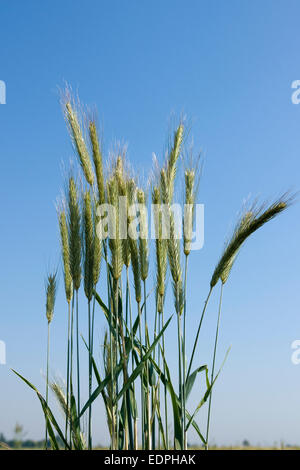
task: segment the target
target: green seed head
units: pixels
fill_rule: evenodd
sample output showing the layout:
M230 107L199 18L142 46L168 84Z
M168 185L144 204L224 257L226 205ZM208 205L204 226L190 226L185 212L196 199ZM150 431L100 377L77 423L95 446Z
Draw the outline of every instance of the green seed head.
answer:
M78 116L76 110L72 106L70 101L65 104L65 112L67 120L69 126L72 139L77 152L82 169L86 179L89 184L93 186L94 179L94 175L91 163L90 158L79 121Z
M70 304L72 297L72 279L70 269L70 262L69 241L69 237L66 216L65 211L61 210L59 214L59 223L61 243L61 247L63 263L64 275L64 279L66 299L69 304Z
M53 318L56 295L57 284L56 281L56 271L54 274L50 274L47 276L46 289L46 317L49 324L50 324Z

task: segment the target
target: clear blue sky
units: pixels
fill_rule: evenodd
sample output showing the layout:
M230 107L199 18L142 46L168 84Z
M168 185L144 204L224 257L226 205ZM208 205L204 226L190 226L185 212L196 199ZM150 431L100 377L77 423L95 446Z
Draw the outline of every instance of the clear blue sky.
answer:
M111 0L15 1L0 4L0 77L7 85L7 105L0 105L0 188L1 199L0 339L7 344L7 366L0 366L0 430L10 437L16 421L22 422L30 437L39 438L43 435L43 420L38 400L9 370L13 366L40 388L44 388L46 322L44 312L44 278L46 270L58 262L59 254L55 201L63 182L61 162L68 162L73 154L59 106L57 87L63 87L65 79L78 92L82 102L97 106L104 133L106 150L116 138L128 143L128 154L135 167L142 173L150 170L152 151L161 155L166 143L170 115L185 113L191 123L196 148L201 146L206 156L199 200L205 204L205 246L191 258L189 328L192 335L206 294L210 275L245 197L273 197L290 188L300 189L300 107L291 103L291 82L300 78L299 29L300 5L298 1L260 0L197 1L159 0ZM291 363L291 341L300 338L300 243L299 203L254 236L242 251L225 291L219 362L230 343L232 349L215 392L211 437L218 443L235 443L246 438L253 443L270 443L282 440L300 445L300 367ZM53 328L52 373L64 375L65 367L65 338L66 315L61 281ZM209 309L201 347L201 362L209 360L208 349L216 315L216 298ZM105 442L103 417L100 408L95 428L95 440ZM99 344L103 333L99 318Z

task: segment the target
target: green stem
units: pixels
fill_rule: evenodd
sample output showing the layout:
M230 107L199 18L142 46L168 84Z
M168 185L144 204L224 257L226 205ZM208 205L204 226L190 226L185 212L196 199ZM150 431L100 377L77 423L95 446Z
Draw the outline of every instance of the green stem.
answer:
M161 433L158 425L158 450L162 449L161 448ZM159 379L158 386L158 394L159 400L158 405L160 409L161 390L160 386L161 384L160 380ZM160 350L161 346L161 342L159 342L158 351L158 366L160 370L160 355L161 351ZM158 334L160 334L161 330L161 316L159 313L158 320Z
M178 366L179 388L179 394L181 407L180 412L180 417L182 429L181 432L181 440L180 445L182 451L184 446L184 442L183 435L184 437L183 419L183 397L182 376L182 343L181 322L180 313L181 312L177 311L177 323L178 345ZM178 299L177 301L177 305L179 305ZM177 296L178 298L178 294L177 292Z
M47 342L47 362L46 381L46 403L48 407L48 403L49 383L49 368L50 348L50 322L48 322ZM46 422L45 441L45 447L47 451L48 445L47 446L48 437L47 422L47 418L46 417Z
M91 317L90 324L89 345L89 352L90 350L89 357L89 398L90 398L92 391L92 381L93 377L92 370L93 372L92 366L93 350L94 328L95 306L95 296L93 296L92 316ZM91 450L92 448L92 404L90 404L89 413L89 432L90 440L89 444ZM90 317L90 311L89 313L89 319Z
M152 386L152 414L153 418L152 431L152 449L155 450L156 444L156 424L155 403L155 386ZM157 291L156 306L155 314L154 335L154 341L155 341L157 334L157 326L159 317L158 316L158 298L159 294ZM156 356L156 348L155 346L153 353L153 358L155 362ZM160 432L158 432L158 450L160 447ZM158 396L160 399L159 383L158 385ZM158 349L158 355L159 353L159 344L157 345Z
M149 381L149 361L146 361L146 414L147 420L146 424L147 438L147 450L151 450L152 447L151 442L151 421L150 404ZM146 350L149 346L148 335L147 312L146 304L147 300L146 293L146 280L143 281L144 291L144 305L145 327L145 332L144 330L145 338L145 344Z
M213 383L214 377L215 364L217 348L219 332L220 321L221 315L222 300L223 292L223 282L221 285L220 297L218 315L217 323L215 340L213 358L212 366L211 379L211 384ZM212 394L212 390L211 390L209 398L208 414L207 421L206 439L206 443L205 447L207 451L208 449L208 442L209 434L210 422L211 412Z
M118 347L120 347L119 340L119 329L118 312L119 308L118 296L119 280L114 281L114 287L113 285L114 293L114 315L115 323L116 335L115 356L114 358L115 362L115 368L117 367L118 361ZM119 447L119 420L118 403L116 403L116 441L117 449L120 450ZM116 392L116 396L118 396L118 380L116 380L115 384Z
M193 349L187 373L187 378L188 378L190 374L193 361L196 348L198 341L199 335L201 328L203 320L205 314L209 299L211 295L213 289L211 286L210 289L204 305L204 306L200 320L193 347Z
M185 388L186 380L186 303L187 285L187 281L188 259L188 255L186 255L185 258L185 269L184 292L184 306L183 329L183 419L184 441L184 449L185 451L187 447L187 443L186 420L186 386Z
M113 403L115 397L114 390L115 392L114 379L114 351L113 324L113 320L111 304L111 294L109 278L110 274L109 272L109 268L106 251L105 252L105 256L107 272L107 281L108 303L109 312L110 332L110 368L112 388L112 396L111 403ZM111 449L115 451L115 408L114 404L113 404L111 411Z
M71 329L70 350L70 380L69 384L70 390L70 398L73 392L73 345L74 325L74 293L73 295L72 301L71 322ZM70 417L70 448L72 448L72 438L71 419L71 415ZM69 407L70 407L71 401L70 399L69 403Z
M76 291L76 338L77 358L77 398L78 404L77 402L78 413L78 417L80 414L80 366L79 347L79 326L78 297L78 291Z
M88 334L89 354L89 399L91 398L92 386L92 378L91 380L92 375L92 371L91 350L91 315L90 300L88 300ZM92 448L91 424L91 404L89 405L88 424L88 447L90 451Z
M133 325L132 318L132 313L131 296L129 278L129 270L127 266L126 268L126 290L128 294L128 299L129 319L130 323L131 341L131 346L132 350L133 351L134 347L134 338L132 329ZM138 450L138 446L137 425L137 419L135 415L134 420L134 447L133 445L134 450ZM133 352L132 352L131 355L131 362L132 372L134 369L134 359ZM132 387L133 391L133 395L135 398L135 382L133 382ZM126 313L126 319L127 317L127 311Z
M93 357L93 353L94 335L94 331L95 313L95 295L93 298L92 316L91 334L91 354ZM96 286L95 287L96 289Z
M70 378L70 332L71 312L71 306L69 301L68 303L68 330L67 351L67 385L66 398L67 404L65 426L65 439L67 442L68 424L68 418L69 402L69 398Z
M144 436L145 430L145 410L144 395L143 380L143 376L144 372L142 369L141 374L141 414L142 424L141 428L142 432L142 448L144 451L145 447L145 434ZM142 329L141 325L142 321L141 316L141 311L140 302L137 302L139 321L139 330L140 350L140 359L141 361L143 356L142 341Z
M165 419L165 424L166 444L166 450L170 449L169 448L169 444L168 425L168 412L167 391L167 386L165 382L164 387L164 399ZM163 333L162 338L162 342L163 356L165 359L165 333ZM162 313L161 311L162 321L162 330L164 327L164 307L162 307ZM163 369L164 373L164 376L166 376L166 368L165 361L163 361L164 363Z
M124 408L125 417L124 430L124 450L128 450L133 448L133 436L132 432L131 411L130 403L129 388L125 393L125 402L126 406ZM123 307L122 310L122 315L120 315L118 310L118 317L120 336L121 343L120 346L120 356L123 360L123 381L124 387L127 383L128 379L128 360L126 350L124 330L123 326L125 321L123 317ZM121 301L123 305L123 300L122 277L120 283L120 291ZM128 312L126 310L125 319ZM126 307L127 310L127 304Z

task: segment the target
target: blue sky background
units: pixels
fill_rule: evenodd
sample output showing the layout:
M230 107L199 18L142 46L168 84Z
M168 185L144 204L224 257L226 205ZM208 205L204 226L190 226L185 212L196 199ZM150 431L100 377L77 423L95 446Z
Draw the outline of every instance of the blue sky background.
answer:
M291 103L291 82L300 78L299 27L300 4L296 1L262 0L199 1L87 0L0 2L0 77L7 85L7 105L0 105L0 188L1 202L0 337L7 345L7 366L0 366L0 430L9 438L17 420L33 439L43 436L43 418L37 398L9 370L14 367L40 388L44 387L46 323L44 309L44 273L60 261L55 202L63 184L62 161L68 163L73 154L61 112L57 87L63 87L66 80L78 92L83 103L97 106L106 148L117 139L128 143L128 156L140 175L151 169L152 151L161 156L166 146L171 115L187 114L196 149L201 147L206 155L199 199L205 206L205 247L192 255L188 326L191 339L207 290L210 276L244 199L250 197L273 198L288 189L299 189L300 159L300 107ZM216 443L234 444L246 438L253 443L267 444L282 440L300 444L300 367L291 363L291 342L300 338L299 286L300 280L300 236L299 208L299 204L254 235L241 252L225 290L219 361L231 343L232 349L215 391L211 436ZM66 314L61 276L60 288L52 331L52 374L63 375L65 370L65 348ZM210 360L211 339L216 318L217 291L208 311L198 357L200 364ZM103 413L98 405L95 423L95 442L106 442ZM97 339L99 346L103 335L103 322L99 311ZM171 363L175 350L171 328L169 334ZM194 405L199 395L198 390L191 399Z

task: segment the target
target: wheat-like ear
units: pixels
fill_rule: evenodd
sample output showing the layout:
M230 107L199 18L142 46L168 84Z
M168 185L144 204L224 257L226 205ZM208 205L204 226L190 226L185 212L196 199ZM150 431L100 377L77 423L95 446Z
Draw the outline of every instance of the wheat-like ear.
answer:
M161 199L163 204L170 204L171 202L170 196L169 194L168 179L166 170L163 168L160 173L160 183Z
M134 204L136 199L136 195L137 189L135 181L132 177L131 179L128 179L126 183L127 190L128 204L130 205Z
M148 248L148 228L147 217L146 198L145 193L142 189L138 189L137 194L137 200L140 207L140 220L139 243L140 264L141 268L141 278L143 281L147 279L148 275L149 266L148 255L149 255Z
M254 207L241 220L238 224L231 239L227 245L216 267L211 279L211 287L215 286L220 278L224 284L227 280L230 272L239 250L242 245L249 236L269 221L271 220L285 210L292 203L293 197L287 198L285 194L281 198L270 205L264 210L264 206L258 209Z
M161 195L163 203L164 203L168 213L168 217L170 224L170 230L169 237L167 241L168 255L168 259L171 273L173 281L173 289L175 301L175 305L177 313L182 313L183 305L183 297L182 274L181 264L180 257L180 245L179 241L176 236L175 230L175 226L174 215L171 209L170 187L166 169L162 169L160 176L160 183Z
M129 206L128 202L128 198L126 184L125 187L125 197L126 197L125 201L126 207L125 206L126 218L127 230L127 234L126 238L122 239L123 251L123 258L125 266L128 268L130 264L131 260L131 256L130 245L128 237L129 220L128 213L128 206Z
M131 255L131 261L133 273L134 280L135 296L137 302L141 302L141 278L140 269L139 258L138 245L136 240L130 237L129 240L130 249Z
M172 146L170 151L166 169L166 174L168 187L168 191L169 201L171 202L173 197L174 189L174 184L176 173L176 167L177 163L180 153L183 140L184 131L184 127L182 122L178 127L174 134L173 146Z
M70 411L68 407L66 396L63 389L61 385L56 382L52 382L48 385L50 385L51 389L55 396L62 410L68 421L69 423L70 419Z
M92 146L93 160L95 169L97 185L98 189L98 194L99 204L105 204L105 187L103 171L103 164L102 153L100 147L99 139L98 137L96 125L94 121L90 121L89 126L89 133Z
M86 191L84 195L83 218L84 247L84 288L86 297L89 301L92 299L94 283L94 272L93 268L94 254L94 227L93 220L91 199L90 192Z
M115 177L117 181L118 187L122 187L122 186L124 182L124 167L123 160L122 156L119 155L116 160L115 169Z
M114 170L114 174L117 184L118 195L123 198L122 204L123 204L122 210L124 210L126 219L122 217L120 221L121 224L125 224L124 228L127 232L127 237L121 239L122 247L123 261L126 267L129 267L131 258L130 248L129 244L128 235L129 220L128 215L128 209L130 204L129 200L133 195L128 194L129 188L131 184L127 173L124 169L124 157L118 156L116 161Z
M74 420L72 415L70 406L67 401L63 388L56 382L52 382L50 386L59 404L67 419L70 424L70 429L72 434L72 438L74 443L74 447L77 449L82 449L82 450L86 448L86 444L83 433L78 431L78 424Z
M138 245L137 241L128 234L128 239L130 251L131 261L134 281L135 295L136 301L139 303L141 300L141 275L139 253ZM134 179L130 178L127 182L127 191L128 203L130 206L136 202L136 194L137 190L136 185ZM133 219L133 216L128 216L128 224L130 224Z
M154 206L155 210L154 218L155 228L156 257L156 270L158 298L158 311L161 312L163 305L163 300L165 293L165 285L167 266L167 240L162 238L162 224L161 201L159 186L155 186L152 191L152 202Z
M61 242L61 247L63 263L64 275L64 280L66 299L69 304L70 304L72 297L72 279L70 269L70 261L69 242L69 238L67 224L66 215L64 210L61 210L58 215L59 221L60 234Z
M47 277L46 286L46 316L49 324L50 324L53 318L56 295L57 283L56 276L57 278L57 274L55 271L53 274L49 274Z
M168 213L168 217L170 224L170 230L169 237L167 241L168 257L169 264L172 277L173 281L173 289L175 301L175 305L177 313L182 313L183 305L183 298L182 275L181 263L180 258L180 246L179 241L176 237L175 230L175 226L174 215L171 209L170 204L171 204L169 183L168 181L167 172L162 168L160 176L160 184L161 194L162 200L165 205L166 209Z
M183 294L182 277L182 273L180 257L180 247L179 240L175 238L175 234L174 219L172 212L170 215L170 236L167 243L168 249L168 256L169 264L173 282L173 290L175 302L176 312L181 314L183 307Z
M108 202L114 207L115 211L115 218L114 222L115 228L115 238L109 237L109 245L111 253L111 260L113 276L115 280L119 279L121 275L123 265L122 244L120 237L119 224L119 204L118 195L119 197L117 179L113 176L108 180L107 184L107 188Z
M183 221L184 243L184 253L187 257L190 254L192 237L193 225L194 208L195 200L195 169L185 170L185 209Z
M238 223L236 228L234 234L235 237L239 235L243 230L245 230L250 223L254 216L252 211L248 211L243 215ZM222 272L220 276L220 278L223 284L225 284L228 278L234 263L238 255L240 248L238 248L234 254L232 256L224 267Z
M102 242L99 238L96 230L99 219L99 216L97 215L96 206L97 208L97 204L94 200L93 211L94 233L94 246L93 267L93 280L94 288L97 284L99 279L102 254Z
M90 158L88 150L84 139L82 130L79 121L77 113L75 108L73 108L71 103L69 100L65 105L65 113L67 121L69 125L71 136L75 146L83 172L87 181L91 185L93 185L94 179L94 175Z
M70 262L70 270L74 288L75 290L79 290L81 282L81 219L79 201L77 188L73 177L69 178L68 196L67 200L68 204L68 224L69 240Z

